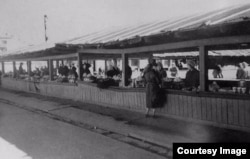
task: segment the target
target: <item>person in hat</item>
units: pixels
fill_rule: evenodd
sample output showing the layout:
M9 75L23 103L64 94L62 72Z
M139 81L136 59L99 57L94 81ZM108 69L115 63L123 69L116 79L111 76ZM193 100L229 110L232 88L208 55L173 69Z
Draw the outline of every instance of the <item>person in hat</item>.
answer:
M146 67L144 71L144 76L143 74L146 84L146 117L150 116L149 115L150 109L154 110L153 111L153 118L155 115L155 108L159 107L158 106L158 94L160 89L159 84L160 86L160 81L159 76L158 76L156 71L157 67L155 60L151 60L149 64Z
M195 67L195 62L191 60L188 60L187 62L187 66L188 70L186 74L185 82L185 86L187 89L188 90L193 90L194 88L197 89L199 85L199 72Z

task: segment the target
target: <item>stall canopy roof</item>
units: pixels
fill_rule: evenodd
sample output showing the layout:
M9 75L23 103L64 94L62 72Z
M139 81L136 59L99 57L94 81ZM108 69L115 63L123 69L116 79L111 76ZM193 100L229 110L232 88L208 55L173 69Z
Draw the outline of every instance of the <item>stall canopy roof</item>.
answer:
M14 51L10 51L6 53L5 59L7 59L10 54L13 59L13 55L17 55L21 58L23 58L19 56L25 54L25 59L27 56L27 54L36 52L41 51L45 51L51 48L63 47L59 49L67 48L69 46L73 47L78 45L91 44L95 45L100 43L105 44L115 41L120 41L128 39L132 39L136 37L148 36L176 31L195 30L201 27L206 26L214 26L222 24L232 23L237 22L250 21L250 4L245 5L239 5L230 7L223 9L210 12L206 13L196 14L191 16L187 16L154 22L131 27L126 27L122 29L112 29L93 33L72 39L56 45L52 43L47 43L39 45L31 46ZM41 54L38 55L41 56Z
M225 50L213 51L209 51L208 54L210 56L250 56L250 49L243 49L239 50ZM154 56L159 57L192 57L199 56L199 52L197 51L191 51L189 52L178 52L168 53L158 54L154 54Z
M138 36L144 36L157 34L172 31L176 31L190 29L194 29L206 25L208 26L222 24L222 23L237 22L250 19L250 4L246 5L240 5L234 6L227 8L206 13L197 14L190 16L186 16L159 21L151 23L144 24L137 26L127 27L120 29L115 29L107 30L86 35L63 42L66 44L86 44L101 43L105 43L113 41L119 41L132 38Z
M30 53L38 51L40 51L52 48L56 45L53 43L41 43L43 44L36 45L32 45L21 48L15 50L7 51L8 52L1 54L4 56L9 55L13 55L25 53Z

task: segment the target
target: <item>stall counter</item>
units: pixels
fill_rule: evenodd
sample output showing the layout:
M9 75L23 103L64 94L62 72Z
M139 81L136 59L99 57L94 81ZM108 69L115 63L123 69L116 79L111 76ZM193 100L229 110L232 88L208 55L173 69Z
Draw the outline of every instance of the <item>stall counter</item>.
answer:
M178 90L165 90L166 102L162 108L157 109L156 113L161 116L174 117L174 118L189 119L195 121L200 121L221 126L250 129L250 95L203 92L190 92ZM126 88L110 87L106 89L99 89L96 84L87 82L80 82L76 85L74 84L70 84L50 82L44 82L38 83L29 81L19 80L11 78L2 78L2 87L22 91L37 93L49 96L74 100L86 103L96 104L117 109L125 109L145 113L146 97L145 88Z

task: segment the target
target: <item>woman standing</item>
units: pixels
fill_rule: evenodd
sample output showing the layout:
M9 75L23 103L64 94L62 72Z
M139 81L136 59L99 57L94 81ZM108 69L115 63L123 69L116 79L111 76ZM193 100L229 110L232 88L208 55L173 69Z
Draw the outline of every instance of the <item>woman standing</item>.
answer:
M153 118L155 115L155 108L158 107L158 95L160 88L159 86L160 82L159 76L158 76L156 71L155 70L157 69L157 65L154 60L152 60L145 69L144 76L146 83L146 117L148 117L150 109L154 110L153 111Z

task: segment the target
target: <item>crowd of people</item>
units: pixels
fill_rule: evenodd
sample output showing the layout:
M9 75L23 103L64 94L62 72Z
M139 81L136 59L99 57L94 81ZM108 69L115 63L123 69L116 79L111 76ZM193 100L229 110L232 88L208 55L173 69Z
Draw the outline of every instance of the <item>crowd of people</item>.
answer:
M49 75L49 71L48 67L44 66L39 68L37 66L34 71L31 71L31 77L35 76L38 77L48 76ZM21 62L19 66L14 75L15 78L23 78L27 76L28 76L28 72L23 68L23 63Z
M48 67L44 66L45 67L36 68L31 74L34 76L40 76L38 77L48 76L49 75L49 71Z
M77 70L74 64L73 63L68 66L63 64L60 64L58 69L57 71L59 75L58 81L62 82L66 82L75 83L78 79L78 75Z
M61 64L58 69L58 73L60 77L67 78L68 80L73 79L74 79L75 83L78 80L84 81L86 79L90 79L88 78L94 77L94 75L92 72L91 74L90 67L91 69L91 64L87 63L83 63L80 69L80 75L78 75L76 67L72 64L69 66ZM105 77L109 79L114 78L120 79L122 75L122 71L115 65L109 64L107 67L107 71L103 71L100 67L98 70L97 74L95 74L96 75L101 75L105 74ZM126 84L127 86L130 82L131 77L132 73L131 67L128 64L127 66L126 73L125 73L127 78L126 79Z
M104 74L106 78L113 78L121 81L122 72L117 65L113 64L108 64L106 72L99 68L95 75L90 71L91 65L88 63L82 63L80 74L78 74L77 69L73 62L72 64L66 65L60 64L58 68L54 70L54 75L65 78L65 82L69 82L71 78L73 83L78 80L82 80L87 77ZM168 69L170 74L167 75L167 71L163 67L161 62L155 63L157 61L153 60L149 61L149 65L141 71L139 68L135 68L133 71L129 65L126 66L126 70L125 74L126 78L125 81L125 85L127 86L134 83L133 79L135 79L138 77L145 77L145 72L147 72L148 67L151 66L156 73L156 75L159 80L159 84L163 86L165 81L163 80L168 76L171 78L175 78L179 77L179 68L176 63L172 63ZM192 60L186 60L185 64L186 64L185 68L187 68L186 76L182 80L184 84L184 90L197 90L199 86L199 72L196 68L196 63ZM245 62L241 62L238 66L236 73L236 79L250 79L250 74L248 64ZM47 66L43 66L38 68L31 72L31 76L37 76L41 77L49 75L49 70ZM222 65L216 63L213 68L212 74L214 78L223 78L222 69ZM16 71L14 77L19 78L23 75L27 75L27 71L23 67L23 63L20 63L19 67Z
M235 74L236 79L250 79L250 73L249 64L245 62L242 62L238 64L237 67L236 76ZM212 74L214 78L224 78L223 74L222 73L222 66L220 64L216 64L213 68L213 70Z
M161 62L158 62L154 59L149 59L148 64L142 71L138 68L132 71L131 67L128 65L126 65L125 80L125 85L127 86L134 82L131 79L137 78L137 76L141 76L146 86L146 115L148 118L151 108L154 116L155 112L155 108L161 107L166 99L164 91L162 93L168 75ZM80 67L80 74L78 74L77 69L73 63L69 65L65 65L61 64L54 72L57 72L59 76L65 78L68 83L73 78L73 82L94 76L90 70L91 65L88 63L83 63ZM195 91L199 90L200 81L199 78L200 73L196 67L196 62L192 60L185 60L187 71L184 79L182 79L184 84L182 89L189 91ZM117 79L121 80L122 74L122 70L115 64L108 64L106 72L99 68L97 74L105 74L105 79ZM236 79L250 79L250 74L247 62L240 62L236 74ZM36 68L31 74L34 76L40 76L49 75L49 68L45 66L40 68ZM222 66L219 64L215 64L213 68L212 74L214 78L223 78L222 70ZM172 63L171 67L169 67L170 77L173 78L178 78L179 68L181 68L175 64L177 63ZM19 67L17 71L18 76L28 73L23 69L23 63L20 63ZM216 91L220 88L216 82L214 82L209 86L213 89L210 90Z

